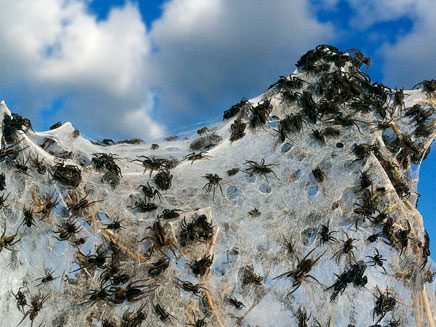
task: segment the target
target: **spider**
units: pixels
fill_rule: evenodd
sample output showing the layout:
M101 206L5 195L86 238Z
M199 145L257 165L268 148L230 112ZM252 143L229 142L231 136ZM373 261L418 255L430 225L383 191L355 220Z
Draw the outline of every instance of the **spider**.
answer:
M347 237L346 241L342 241L343 245L338 251L336 251L332 257L332 260L334 257L338 265L342 255L344 254L348 256L349 261L351 261L352 257L354 260L355 258L353 251L352 251L355 247L352 243L358 239L351 238L347 236L349 235L345 232L344 233Z
M320 244L322 244L326 243L330 241L337 242L339 242L335 237L331 236L333 234L338 232L336 231L329 231L329 226L327 225L321 225L321 230L318 234L320 235Z
M236 175L239 171L239 168L234 168L227 170L227 174L228 176L232 176Z
M313 132L312 135L318 142L320 146L322 146L326 145L326 139L325 135L323 135L320 131L315 129L315 130L311 131Z
M121 222L125 221L124 220L124 219L117 218L112 222L110 223L105 225L105 229L110 229L116 232L119 230L123 229L122 225L121 227Z
M82 231L82 226L77 226L75 221L73 219L69 219L61 225L55 225L58 227L58 231L51 231L58 235L59 233L59 237L55 236L56 239L60 241L64 241L69 239L78 232Z
M256 107L250 108L251 113L252 111L252 116L250 120L250 129L254 129L259 126L262 126L267 123L267 118L271 112L273 108L271 104L269 99L265 99L258 103Z
M365 57L358 49L352 48L345 51L347 52L354 55L358 61L366 65L365 73L366 73L370 65L370 59L369 57Z
M193 242L195 240L202 242L202 241L206 241L211 239L213 235L213 225L207 221L207 217L204 215L200 215L197 219L187 223L184 217L180 224L181 228L180 237L181 238L180 242L182 246L186 246L189 242Z
M155 170L157 171L163 168L168 168L168 167L170 163L167 159L155 158L151 158L146 156L142 156L144 155L136 157L139 159L136 159L129 161L132 162L137 161L142 162L142 164L145 168L143 173L144 173L148 170L146 169L150 169L150 172L149 177L150 179L152 174ZM140 159L138 158L143 158L145 159Z
M157 276L159 275L169 267L170 260L169 258L165 256L166 257L162 257L157 261L153 263L151 263L149 268L148 269L148 274L152 276Z
M291 239L285 239L287 238L283 236L284 241L284 245L287 250L289 254L294 255L296 252L295 246L295 242Z
M28 209L24 207L23 209L23 213L24 217L22 224L19 226L24 225L25 225L30 228L33 225L35 225L35 221L33 216L33 212L32 209Z
M400 229L396 232L394 236L396 240L400 247L400 254L401 256L405 248L406 250L408 245L408 240L411 238L408 236L411 231L411 227L409 221L406 220L407 228L405 229Z
M360 184L362 190L367 188L372 185L371 176L370 176L368 171L366 171L361 173Z
M424 238L424 244L421 243L422 253L422 263L420 266L420 270L423 270L426 265L428 261L428 256L430 256L430 251L429 247L430 243L430 239L427 231L425 229Z
M92 164L99 170L106 168L108 172L119 177L122 177L121 169L120 168L115 162L118 158L116 158L116 155L104 153L97 153L93 154L94 158L92 158Z
M0 238L0 252L5 248L10 251L13 252L15 252L15 250L13 250L9 247L14 245L17 243L21 240L23 236L22 236L17 240L14 243L15 238L18 234L18 230L17 228L17 232L8 236L5 236L6 232L6 220L4 223L3 232Z
M247 105L251 106L251 105L247 99L243 98L240 102L234 105L229 109L225 111L223 115L223 119L229 119L233 117L239 113L243 107Z
M141 188L147 201L155 198L156 196L158 197L160 201L162 201L162 197L160 192L152 187L151 187L149 183L147 181L147 185L139 185L137 189Z
M27 302L27 300L25 294L20 290L27 287L28 286L23 286L21 287L20 287L16 295L12 290L11 292L12 294L15 298L17 302L17 307L24 315L24 307L28 305Z
M30 177L30 176L28 173L29 168L27 165L28 162L30 157L28 157L26 161L23 157L23 159L21 162L17 160L16 159L13 163L16 170L14 171L22 173Z
M241 310L243 306L244 308L245 306L242 302L237 300L235 297L227 296L226 295L225 299L228 303L235 307L237 310Z
M135 206L132 208L135 210L142 213L149 212L156 210L158 207L155 203L149 202L148 203L146 199L138 199L140 200L136 201Z
M142 241L147 239L151 241L152 245L150 251L151 252L152 252L157 249L158 250L164 255L167 257L169 257L163 252L162 248L166 246L168 246L173 253L176 258L176 255L174 249L176 248L173 242L168 238L167 233L165 230L166 225L162 226L160 219L156 219L158 220L151 226L153 227L148 227L146 228L151 230L151 236L147 236L140 240L138 243Z
M380 255L378 249L376 248L375 250L376 252L374 256L365 256L367 257L371 259L373 259L367 263L371 266L379 266L383 269L384 273L385 274L386 274L386 270L383 266L383 261L386 261L386 259L383 259L382 255Z
M203 152L197 153L193 152L184 157L186 159L190 161L191 161L191 165L192 165L194 161L203 159L207 159L211 157L205 154L207 152Z
M429 80L425 80L419 83L414 86L413 85L413 89L417 88L422 86L423 87L423 91L427 93L432 93L436 91L436 80L432 80L428 81Z
M49 194L45 196L44 197L42 204L41 203L42 208L41 210L36 212L38 214L42 214L42 218L40 219L44 219L50 215L50 214L54 207L55 208L58 203L58 196L53 200L52 201L55 191L51 194Z
M177 212L179 211L183 211L179 209L164 209L161 215L159 215L159 218L168 219L166 220L178 218L181 215Z
M398 91L395 87L394 97L393 108L394 112L396 108L399 107L400 111L401 112L404 106L405 109L404 94L404 88L402 88L399 90Z
M45 285L44 286L48 283L60 277L53 277L53 275L54 269L53 271L50 269L44 269L45 273L45 276L40 278L36 279L36 281L40 280L42 282L39 284L35 286Z
M250 167L244 170L251 175L252 174L259 174L264 176L268 183L267 173L271 173L278 179L279 179L274 172L270 167L278 166L278 164L265 164L265 161L263 157L260 164L254 161L246 161L245 164L248 164Z
M278 133L279 133L280 141L284 142L288 136L291 132L299 131L298 132L302 130L302 128L304 121L301 115L302 114L294 114L296 115L290 114L292 115L287 115L284 119L280 120L279 124L278 125L278 130L274 130Z
M314 259L308 259L309 255L315 250L315 248L310 251L307 254L301 261L297 257L297 265L296 269L288 271L272 279L273 280L284 276L289 277L293 277L294 281L292 285L295 288L287 295L294 293L301 285L304 280L310 277L314 280L319 283L317 279L309 274L310 270L317 264L319 260L325 253L324 251L321 255Z
M21 324L25 319L28 315L29 317L31 322L31 326L33 326L34 321L36 318L39 312L43 307L44 302L45 303L49 296L48 294L45 296L41 296L40 294L38 295L34 295L31 300L31 309L28 310L24 315L24 316L20 322L17 326Z
M43 175L44 174L46 173L47 169L46 165L44 163L44 158L41 160L40 161L37 154L36 158L32 158L32 162L34 167L36 168L38 173Z
M193 261L189 266L191 267L192 271L195 276L199 275L202 276L206 273L212 264L213 262L213 255L208 255L210 256L205 255L205 256L198 260L193 260Z
M355 287L356 286L365 286L367 282L367 276L363 276L366 269L366 265L363 261L359 261L359 262L351 264L341 275L334 275L339 278L334 284L326 289L324 290L328 290L333 288L333 292L330 298L331 301L334 301L338 295L343 293L349 283L353 283Z
M245 131L247 124L243 122L242 121L240 116L239 118L235 119L231 126L232 133L230 137L230 142L233 142L242 138L245 136Z
M378 153L378 149L376 145L370 145L363 143L361 144L354 144L352 150L355 155L356 155L357 159L354 160L353 163L357 161L361 161L368 157L372 151L373 153L377 155Z
M126 288L117 286L117 287L113 286L109 288L109 292L110 296L109 300L116 304L120 304L126 301L131 302L135 302L145 298L148 294L154 290L154 288L147 284L143 284L144 280L138 280L128 284Z
M313 99L312 94L308 91L304 90L302 95L300 95L299 100L300 100L300 104L303 108L303 113L306 115L310 122L311 122L316 125L317 119L317 109L318 111L317 105Z
M111 294L106 290L111 286L104 286L104 282L103 280L100 284L100 289L96 290L90 290L92 291L86 295L90 297L89 298L88 301L82 302L81 305L88 303L94 303L94 304L99 301L105 300L109 298Z
M253 209L248 212L251 216L256 217L260 216L261 214L261 212L257 209L259 208L255 208Z
M133 313L127 310L124 313L122 317L123 321L121 325L121 327L139 327L141 326L143 321L146 319L147 315L144 311L146 304L144 303L135 311L137 312L133 314Z
M299 89L303 87L303 83L309 84L308 83L308 82L295 76L292 75L288 77L284 76L280 76L278 81L270 86L269 89L277 85L277 86L281 87L285 87L289 89Z
M154 311L161 321L164 322L170 321L172 324L172 322L170 318L171 317L175 318L174 317L166 311L160 304L156 304L155 306L154 304Z
M180 223L181 230L180 235L180 245L185 246L189 243L195 241L193 240L202 241L198 235L196 226L195 221L190 221L192 222L187 223L185 217L184 217L182 221Z
M17 138L17 134L16 132L20 130L24 132L28 129L25 128L32 128L31 125L30 120L22 117L20 115L13 113L10 115L4 112L3 121L3 127L2 125L3 131L2 140L9 144L14 142Z
M298 320L298 327L308 327L307 323L309 320L311 316L311 314L309 315L308 316L306 311L303 307L299 307L298 311L295 313L294 314L294 318L295 316Z
M221 194L224 196L221 186L219 183L222 179L217 174L213 174L209 173L204 176L203 177L207 179L209 181L203 188L203 189L207 187L206 192L207 193L209 193L212 189L213 191L213 202L214 200L215 192L217 187L219 187Z
M22 139L11 145L9 146L2 146L0 149L0 162L4 161L5 160L8 162L17 158L19 153L24 150L28 148L28 146L18 150L14 147L22 141Z
M198 238L202 239L207 240L211 239L213 234L214 228L213 224L208 222L206 215L200 215L195 221L195 227Z
M312 170L312 173L317 181L319 182L323 182L327 177L327 176L318 166L316 169Z
M183 281L179 279L178 278L176 282L177 286L178 286L185 291L190 292L192 292L194 295L199 296L198 293L199 293L201 289L208 290L205 288L200 284L194 284L188 281Z
M111 285L115 286L129 281L130 277L128 274L123 273L123 272L120 268L119 263L113 259L108 265L109 266L102 266L106 268L105 269L101 274L99 278L99 280L103 283L107 283L105 282L110 281Z
M206 322L205 321L206 317L205 317L202 319L198 319L195 317L195 313L193 313L194 317L194 324L189 323L186 325L197 327L204 327L206 326Z
M361 134L363 134L362 133L358 124L357 123L369 124L365 122L360 120L354 119L353 118L352 114L347 115L345 116L341 113L334 117L333 120L326 122L331 122L337 125L339 125L345 127L350 127L355 126Z
M80 257L79 261L83 263L83 266L80 267L72 272L73 272L84 269L85 268L90 269L96 267L100 268L101 269L105 269L106 267L106 259L108 258L106 255L106 251L102 251L101 248L103 244L100 244L96 250L96 254L90 254L90 253L87 255L83 253L80 249L78 253Z
M68 196L69 202L67 206L69 211L71 212L72 216L76 216L83 215L84 211L89 208L92 204L104 201L102 200L88 201L87 196L89 195L86 195L79 199L75 192L70 195L72 196Z
M206 132L210 132L209 131L207 127L202 127L201 129L197 130L197 134L201 136L201 135L206 134L208 133Z
M390 290L386 289L386 294L384 294L377 288L379 295L374 295L376 298L376 302L375 306L373 310L373 321L375 316L375 315L380 316L377 321L377 323L381 321L384 317L386 313L393 310L396 304L396 300L389 291Z
M168 169L160 169L158 173L156 175L154 179L155 184L162 190L168 190L170 187L171 189L172 184L171 182L173 177Z
M53 168L53 172L51 173L54 179L56 180L66 187L75 188L80 185L81 179L81 171L77 166L71 165L65 165L61 163L57 163Z
M8 198L10 194L9 192L5 197L3 193L3 195L0 195L0 209L3 208L9 207L10 204L6 205L5 202Z
M241 281L243 286L250 284L259 285L261 285L264 278L260 276L255 274L252 266L246 266L241 269L242 275Z

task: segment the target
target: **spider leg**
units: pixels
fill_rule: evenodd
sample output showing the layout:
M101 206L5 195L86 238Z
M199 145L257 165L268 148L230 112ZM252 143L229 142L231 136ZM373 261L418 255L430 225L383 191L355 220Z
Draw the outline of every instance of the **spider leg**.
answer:
M219 184L218 183L220 191L223 196L224 196L221 185Z
M263 174L265 177L268 184L269 184L269 183L266 173L263 173Z
M322 285L316 278L310 275L306 275L306 279L310 277L311 278L317 282L318 284Z
M131 298L126 299L130 302L136 302L143 299L144 298L148 296L148 294L145 294L143 293L139 295Z
M11 246L14 245L20 241L23 237L23 235L21 235L21 237L17 240L14 242L7 244ZM16 235L15 233L14 238Z
M295 270L291 270L289 271L288 271L280 275L273 278L273 280L276 279L281 278L281 277L286 275L291 276L294 272L295 274Z
M17 326L19 326L25 319L33 310L31 309L29 309L25 314L21 321L20 322Z
M140 285L138 285L138 283L145 282L149 281L147 280L149 279L145 279L141 280L137 280L133 282L132 281L129 285L129 287L136 287L141 288L139 287L144 287L149 286L145 284L144 286L144 284Z
M294 289L294 290L287 294L289 295L293 293L301 286L301 282L298 282L298 284Z
M273 173L275 172L271 170L272 174L278 179L279 179L275 173Z
M2 238L5 236L6 232L6 220L4 223L4 226L3 229L4 227L1 237Z
M16 252L15 253L19 251L17 250L11 249L7 246L4 246L4 248L12 252Z

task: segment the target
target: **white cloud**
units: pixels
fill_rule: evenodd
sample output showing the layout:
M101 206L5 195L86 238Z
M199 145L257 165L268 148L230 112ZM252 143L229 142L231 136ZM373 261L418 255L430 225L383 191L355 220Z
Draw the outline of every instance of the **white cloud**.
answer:
M210 108L232 104L244 96L254 96L261 92L280 75L292 72L296 61L303 53L320 43L327 43L334 36L330 24L322 24L309 14L308 0L277 0L270 2L255 0L228 1L224 0L173 0L165 3L162 17L154 22L151 31L147 31L136 6L128 2L124 7L110 10L107 20L99 21L87 11L84 0L0 0L0 76L0 88L11 87L28 117L38 120L38 110L51 104L57 98L65 98L63 109L56 113L52 120L71 121L88 132L107 137L136 137L151 138L164 133L165 128L150 118L156 116L152 88L156 88L159 95L159 113L160 121L169 116L179 123L186 123L194 117L205 119L211 116Z
M350 26L354 30L362 31L379 22L384 22L396 20L396 19L413 14L416 2L416 0L364 0L344 0L345 4L352 10L352 16L348 17ZM322 12L325 10L332 12L337 16L341 15L339 4L340 4L340 0L323 0L312 2L313 7Z
M419 82L425 79L436 79L436 45L435 40L436 22L434 18L436 15L436 2L427 0L420 0L415 2L415 10L409 14L416 17L412 31L398 40L394 45L385 44L380 51L385 59L385 63L383 72L386 81L395 85L410 87Z
M380 22L392 21L405 16L409 16L413 14L415 6L417 2L416 0L386 0L382 1L374 0L368 0L364 1L358 0L348 0L349 5L353 8L355 15L350 21L351 27L360 30L362 30L371 26L372 24Z
M238 100L244 96L254 96L265 90L269 83L280 75L292 72L296 61L303 53L320 43L327 43L333 36L333 31L330 25L320 23L308 13L308 2L303 0L288 1L278 0L271 2L256 0L242 0L238 1L212 0L207 2L200 0L174 0L165 4L163 16L153 24L150 34L159 51L152 58L157 85L161 87L164 95L161 99L165 108L173 108L181 118L188 110L192 110L203 118L207 117L205 110L215 105Z
M118 136L135 136L149 138L163 133L164 129L150 120L151 106L146 104L147 98L151 96L144 79L147 69L146 55L151 51L145 26L136 6L129 3L122 8L111 10L107 20L98 22L95 17L87 13L83 2L76 0L0 0L0 41L2 45L0 53L0 71L2 78L0 86L9 86L25 82L26 86L18 94L22 103L33 105L34 112L28 112L30 116L36 116L35 110L41 106L49 106L51 101L62 96L66 96L64 108L54 119L62 118L90 128L97 128L95 134L114 133ZM122 131L119 126L127 127L133 114L142 120L142 126L133 123L128 130ZM28 101L36 96L40 99Z

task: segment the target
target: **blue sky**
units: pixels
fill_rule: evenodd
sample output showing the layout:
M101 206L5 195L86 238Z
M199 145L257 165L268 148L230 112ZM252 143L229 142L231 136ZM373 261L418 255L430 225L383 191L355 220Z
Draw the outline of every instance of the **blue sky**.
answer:
M356 47L372 59L368 73L374 81L380 81L389 86L409 88L422 80L436 78L436 44L434 34L436 30L436 3L431 0L292 0L237 0L170 0L162 1L130 0L0 0L0 96L12 110L30 118L36 130L44 130L57 121L71 121L85 135L95 138L115 138L140 137L147 140L176 133L190 126L200 126L204 121L219 120L223 111L244 97L251 98L261 93L281 75L290 74L295 68L295 63L303 53L321 43L331 44L343 51ZM434 197L436 150L424 162L421 173L419 208L424 215L426 227L436 237L436 224L432 215L432 205ZM436 242L432 242L432 251L436 253Z

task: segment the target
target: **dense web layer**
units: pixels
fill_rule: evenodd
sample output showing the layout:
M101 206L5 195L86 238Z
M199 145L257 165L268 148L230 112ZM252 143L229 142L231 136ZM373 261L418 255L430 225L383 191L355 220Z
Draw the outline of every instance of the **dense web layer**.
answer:
M184 140L162 141L159 146L148 144L95 144L85 139L68 123L47 132L33 132L28 121L10 113L5 104L1 104L2 129L1 172L6 179L1 191L0 288L0 325L69 326L197 326L388 326L434 326L435 297L428 243L421 216L415 208L419 166L433 140L436 121L432 101L435 89L432 82L425 82L419 90L392 90L380 83L372 83L360 66L370 62L359 53L347 54L328 46L320 46L301 57L294 73L282 78L258 98L242 101L224 113L224 120Z

